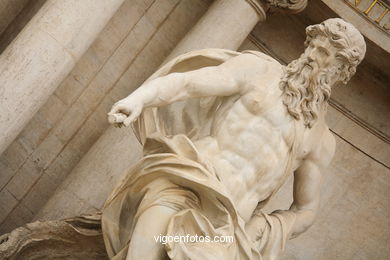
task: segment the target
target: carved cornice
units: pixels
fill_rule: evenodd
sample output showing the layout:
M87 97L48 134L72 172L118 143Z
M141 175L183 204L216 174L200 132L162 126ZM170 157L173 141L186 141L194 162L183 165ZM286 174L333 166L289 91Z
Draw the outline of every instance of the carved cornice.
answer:
M390 6L386 0L367 0L362 2L362 0L354 0L356 1L348 0L343 1L352 8L356 12L362 17L367 20L377 28L384 32L389 36L390 34L390 25L382 22L386 20L390 15ZM375 16L372 11L374 8L378 8L381 11ZM366 3L369 3L368 6L365 6Z
M277 11L278 10L285 12L292 13L298 13L302 11L306 8L308 1L309 0L265 0L269 6L273 9Z
M268 11L275 12L279 12L277 11L288 13L298 13L302 11L306 8L308 1L309 0L244 0L246 1L253 7L258 14L259 16L259 21L264 21L266 18L266 14Z

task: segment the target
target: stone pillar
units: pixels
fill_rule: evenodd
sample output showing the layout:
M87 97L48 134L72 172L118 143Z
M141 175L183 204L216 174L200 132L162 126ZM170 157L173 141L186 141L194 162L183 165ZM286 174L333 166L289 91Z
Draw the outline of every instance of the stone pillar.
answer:
M131 128L119 128L109 127L88 152L60 186L52 197L34 219L54 219L77 215L83 212L101 208L106 198L122 175L123 171L140 159L142 149L133 133ZM254 0L216 0L205 14L177 46L166 60L188 51L210 47L236 50L251 31L258 21L265 19L265 14L259 4Z
M0 152L1 154L20 132L37 111L71 70L76 62L87 49L119 7L124 0L82 0L48 0L39 11L9 46L4 51L0 57Z
M28 1L29 0L0 0L0 37L4 31L7 27L19 13L21 11Z
M213 3L205 14L179 43L168 57L166 60L167 61L179 55L195 49L212 48L220 48L236 50L246 38L257 23L265 20L266 15L263 9L257 1L253 0L218 0Z

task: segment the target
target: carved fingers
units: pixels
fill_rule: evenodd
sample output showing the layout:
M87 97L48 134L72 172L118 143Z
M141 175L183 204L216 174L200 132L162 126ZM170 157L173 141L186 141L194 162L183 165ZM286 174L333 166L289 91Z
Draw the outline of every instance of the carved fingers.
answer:
M122 100L116 103L115 103L111 110L108 114L108 120L110 124L115 124L113 125L117 127L128 126L138 118L141 113L143 108L142 104L141 104L137 102L133 102L125 101Z

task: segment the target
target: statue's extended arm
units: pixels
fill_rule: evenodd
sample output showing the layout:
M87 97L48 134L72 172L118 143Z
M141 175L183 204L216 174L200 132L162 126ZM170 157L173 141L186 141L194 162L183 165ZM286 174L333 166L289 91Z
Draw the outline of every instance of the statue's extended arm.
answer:
M245 91L244 88L248 85L243 82L249 78L248 75L257 73L261 69L261 65L253 66L257 59L253 61L253 55L246 54L242 54L225 62L218 66L205 67L200 69L182 73L172 73L165 76L154 79L145 83L127 97L117 102L110 111L109 115L122 115L122 119L114 123L122 123L127 126L137 118L145 107L149 107L166 105L178 101L184 100L188 98L212 96L227 96Z

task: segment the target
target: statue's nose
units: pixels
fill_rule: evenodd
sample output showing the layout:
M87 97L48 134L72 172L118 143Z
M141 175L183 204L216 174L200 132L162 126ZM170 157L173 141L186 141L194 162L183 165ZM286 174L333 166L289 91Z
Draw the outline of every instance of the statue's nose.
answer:
M315 49L311 49L308 54L307 56L308 62L313 62L315 59L315 54L316 56Z

